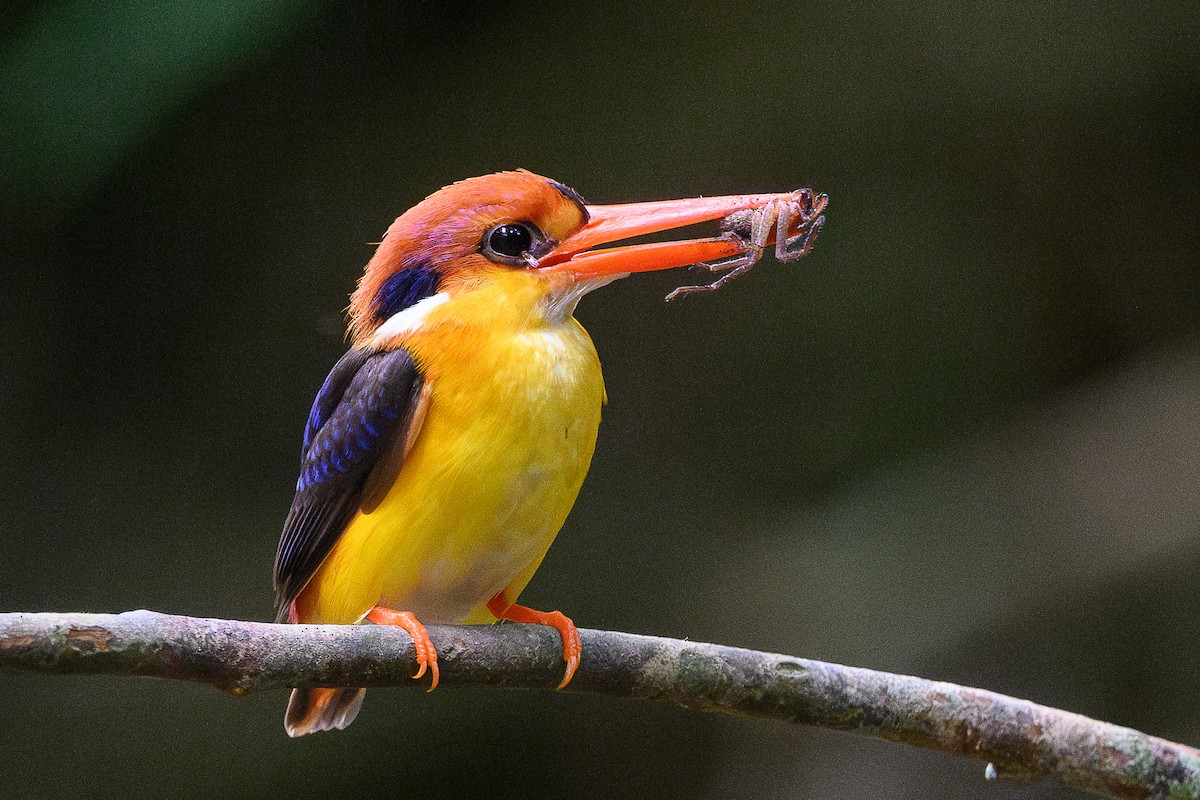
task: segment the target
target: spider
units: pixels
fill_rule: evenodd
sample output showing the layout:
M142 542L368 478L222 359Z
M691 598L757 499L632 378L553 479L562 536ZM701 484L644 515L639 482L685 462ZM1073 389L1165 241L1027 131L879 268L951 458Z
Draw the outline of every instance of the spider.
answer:
M732 239L745 249L743 253L728 258L696 265L712 272L727 271L711 283L678 287L665 297L668 302L684 294L715 291L733 279L746 273L761 259L766 248L773 243L775 258L782 263L790 262L810 252L825 220L822 213L828 201L826 194L814 195L811 189L799 189L784 198L773 200L757 208L740 210L727 215L721 222L722 238Z

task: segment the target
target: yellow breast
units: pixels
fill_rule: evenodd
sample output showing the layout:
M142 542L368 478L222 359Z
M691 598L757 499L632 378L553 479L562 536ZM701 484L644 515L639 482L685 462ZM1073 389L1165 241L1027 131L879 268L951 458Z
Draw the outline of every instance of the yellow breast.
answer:
M502 590L513 600L534 573L574 504L594 451L604 392L598 357L588 335L569 313L543 313L537 297L521 294L545 290L518 281L500 281L443 304L403 341L425 374L431 395L424 423L392 487L374 510L356 514L302 595L306 622L356 622L376 604L412 611L426 623L491 620L482 604Z

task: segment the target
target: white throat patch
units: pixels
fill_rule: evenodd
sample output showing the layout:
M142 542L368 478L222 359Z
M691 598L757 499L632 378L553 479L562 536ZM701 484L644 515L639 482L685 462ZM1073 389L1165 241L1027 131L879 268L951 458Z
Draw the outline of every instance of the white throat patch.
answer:
M546 315L548 319L560 323L573 313L579 301L585 294L602 287L620 278L627 277L628 273L621 274L605 275L594 278L581 280L568 285L564 290L549 294L545 300Z
M380 325L371 337L370 346L380 346L397 336L412 332L421 327L424 321L433 310L450 300L450 295L445 292L441 292L425 298L393 315Z

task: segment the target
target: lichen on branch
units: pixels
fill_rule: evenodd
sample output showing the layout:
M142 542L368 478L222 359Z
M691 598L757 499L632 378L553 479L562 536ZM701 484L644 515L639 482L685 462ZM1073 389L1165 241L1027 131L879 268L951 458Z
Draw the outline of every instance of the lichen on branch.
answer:
M584 659L567 691L652 700L689 708L826 727L977 759L991 764L1002 778L1049 779L1113 798L1200 799L1200 751L1129 729L988 691L912 677L720 645L581 629ZM165 615L144 610L117 614L0 613L0 673L28 672L152 677L205 683L234 694L296 686L413 686L414 650L406 632L382 626L286 625ZM552 689L562 677L561 643L557 633L540 625L428 626L437 651L446 686Z

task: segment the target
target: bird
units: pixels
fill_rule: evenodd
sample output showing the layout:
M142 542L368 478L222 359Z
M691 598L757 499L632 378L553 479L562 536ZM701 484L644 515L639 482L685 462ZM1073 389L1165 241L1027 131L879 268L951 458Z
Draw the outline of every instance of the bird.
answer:
M396 625L410 633L419 664L414 679L430 672L430 692L439 682L437 652L423 623L489 623L501 620L549 625L561 634L565 666L560 688L570 681L582 658L580 639L573 621L558 611L542 612L517 604L576 500L593 456L606 392L596 348L573 314L582 296L628 274L738 258L748 250L744 239L734 234L594 249L600 245L708 221L768 205L784 194L737 195L608 205L590 204L566 184L519 169L462 180L438 190L394 220L370 259L349 300L348 349L332 368L313 402L304 430L300 474L278 546L273 572L278 622ZM360 710L366 689L301 687L292 690L284 726L292 737L349 726Z

